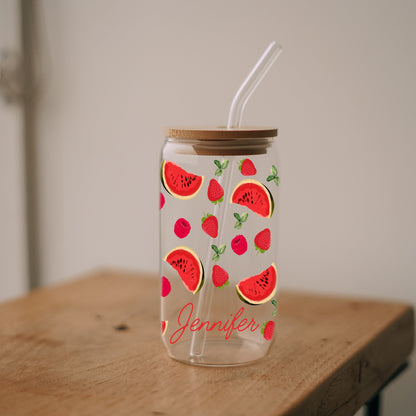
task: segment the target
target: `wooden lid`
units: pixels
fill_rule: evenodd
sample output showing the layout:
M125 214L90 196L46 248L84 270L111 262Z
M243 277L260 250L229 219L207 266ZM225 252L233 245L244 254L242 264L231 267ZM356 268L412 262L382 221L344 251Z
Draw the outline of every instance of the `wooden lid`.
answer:
M232 129L228 129L224 126L220 126L218 127L208 128L202 127L190 127L164 128L163 132L165 137L175 138L189 140L227 140L238 139L261 138L267 138L276 137L278 132L277 128L269 127L244 127Z

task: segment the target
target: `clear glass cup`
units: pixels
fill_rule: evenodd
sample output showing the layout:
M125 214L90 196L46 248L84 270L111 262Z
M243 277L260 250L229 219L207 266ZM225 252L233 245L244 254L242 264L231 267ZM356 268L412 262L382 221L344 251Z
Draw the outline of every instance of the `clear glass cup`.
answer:
M265 357L271 345L275 326L277 282L277 210L279 179L275 138L278 129L270 128L246 128L234 129L217 128L213 129L165 129L166 138L162 151L161 166L160 221L161 320L163 341L171 358L190 364L210 366L230 366L243 364Z

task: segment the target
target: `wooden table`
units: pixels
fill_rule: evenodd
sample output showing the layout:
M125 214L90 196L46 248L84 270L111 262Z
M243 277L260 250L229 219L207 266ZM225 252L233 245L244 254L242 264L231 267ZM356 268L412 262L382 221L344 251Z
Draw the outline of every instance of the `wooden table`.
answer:
M255 364L230 368L208 368L188 366L168 358L160 338L159 309L159 280L151 276L111 272L102 272L59 286L38 290L20 299L0 305L0 415L42 415L211 415L351 415L368 401L407 360L413 346L413 310L405 304L340 298L288 292L280 293L277 335L269 356Z

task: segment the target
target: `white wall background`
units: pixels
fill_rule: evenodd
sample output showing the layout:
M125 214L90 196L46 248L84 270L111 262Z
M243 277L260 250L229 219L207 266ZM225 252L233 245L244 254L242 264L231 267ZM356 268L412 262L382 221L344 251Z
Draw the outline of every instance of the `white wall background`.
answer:
M25 235L25 226L24 170L22 126L23 120L22 107L18 103L13 104L7 103L4 98L3 92L8 91L4 83L1 87L0 102L0 302L7 299L23 294L28 286L27 277L27 257ZM14 0L0 0L0 59L6 53L15 55L21 53L19 22L19 4Z
M39 151L41 273L45 285L97 267L106 266L157 271L158 265L158 169L163 125L224 124L234 92L268 43L275 38L285 50L246 108L244 119L250 125L275 125L279 126L281 192L279 269L282 287L396 299L416 303L416 220L415 164L416 148L416 53L416 3L412 1L230 1L80 1L43 0L39 3L42 22L42 60L48 78L39 107L37 139ZM414 367L386 390L384 415L414 415L416 375Z

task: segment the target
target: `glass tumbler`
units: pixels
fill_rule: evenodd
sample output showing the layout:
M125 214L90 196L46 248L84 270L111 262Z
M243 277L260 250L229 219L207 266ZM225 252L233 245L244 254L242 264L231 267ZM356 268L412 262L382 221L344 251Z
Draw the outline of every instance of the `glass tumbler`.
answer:
M277 280L277 208L279 184L276 145L277 128L243 128L228 130L224 128L169 128L164 131L166 139L161 154L160 229L161 316L162 338L170 357L189 364L209 366L230 366L243 364L265 357L271 345L275 327Z

